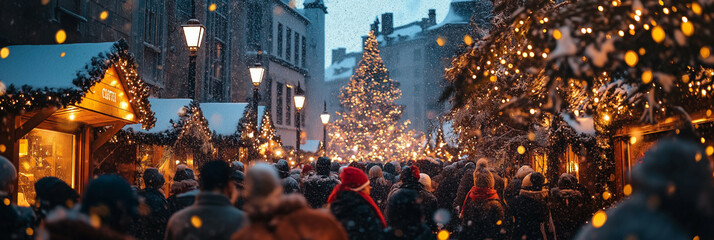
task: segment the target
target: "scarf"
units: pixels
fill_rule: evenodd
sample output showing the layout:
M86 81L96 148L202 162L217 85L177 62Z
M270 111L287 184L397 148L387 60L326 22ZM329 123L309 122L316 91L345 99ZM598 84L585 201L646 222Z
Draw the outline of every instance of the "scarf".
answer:
M366 194L361 191L354 191L348 187L343 185L344 184L338 184L333 190L329 197L327 202L330 203L334 202L336 199L338 194L343 191L352 191L358 193L372 208L375 212L376 214L379 218L384 228L388 227L387 226L385 219L383 215L376 204L370 196Z
M473 201L482 200L486 200L499 199L499 197L497 193L494 188L481 188L474 186L470 189L470 190L467 195L467 197L462 205L461 212L460 210L460 215L463 215L463 212L466 206L466 204L469 200Z

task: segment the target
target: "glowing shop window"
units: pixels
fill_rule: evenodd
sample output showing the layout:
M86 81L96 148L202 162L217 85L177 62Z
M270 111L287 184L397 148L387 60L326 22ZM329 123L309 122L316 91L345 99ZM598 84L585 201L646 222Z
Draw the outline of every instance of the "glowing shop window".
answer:
M75 135L64 133L40 129L33 129L19 141L19 159L18 204L24 206L31 206L35 201L35 192L34 183L43 177L52 176L59 178L74 188L75 168Z
M533 163L534 170L545 175L547 172L548 168L547 163L547 155L545 154L536 154L534 157L534 165Z

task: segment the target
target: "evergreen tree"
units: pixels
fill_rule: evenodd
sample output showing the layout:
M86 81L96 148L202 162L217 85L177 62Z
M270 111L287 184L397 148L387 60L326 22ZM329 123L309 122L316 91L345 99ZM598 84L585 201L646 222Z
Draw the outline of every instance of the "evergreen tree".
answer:
M403 106L394 103L401 95L397 82L389 77L389 73L380 56L377 42L374 33L370 32L364 46L362 58L348 84L341 89L339 97L342 108L342 111L336 114L342 118L336 120L332 127L330 142L331 152L346 160L382 160L400 158L408 156L415 156L419 145L415 142L416 132L407 130L410 121L400 122Z
M248 105L244 111L243 116L239 122L238 130L240 134L239 146L244 150L243 154L240 154L242 161L248 162L260 158L258 140L257 118L257 114L254 108L252 100Z
M282 146L280 137L276 134L276 130L271 116L270 111L266 111L262 118L261 123L259 139L260 143L260 152L265 159L279 158L278 152L283 153Z

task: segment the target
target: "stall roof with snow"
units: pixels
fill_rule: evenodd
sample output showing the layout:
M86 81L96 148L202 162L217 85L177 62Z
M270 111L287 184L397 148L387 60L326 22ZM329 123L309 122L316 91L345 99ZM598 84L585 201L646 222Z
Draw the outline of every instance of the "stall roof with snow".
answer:
M249 103L201 103L201 108L206 119L207 119L209 128L212 132L218 135L225 136L236 134L239 124L240 119L242 118L246 107L248 107ZM258 128L260 128L261 121L260 120L265 112L265 106L258 106Z
M50 107L61 109L53 117L64 116L74 120L73 114L88 109L132 123L140 122L144 128L151 128L155 121L148 99L148 88L138 75L134 58L128 50L128 45L123 39L115 42L44 45L20 45L8 46L9 55L0 61L0 80L6 88L6 94L0 96L0 114L31 112ZM90 122L85 117L99 118L93 112L87 112L75 121ZM97 111L97 108L107 111Z
M596 132L594 126L594 121L591 116L587 116L577 117L573 118L570 114L564 113L560 113L564 121L575 131L580 134L591 135L595 135Z
M136 132L149 133L158 133L174 129L174 124L178 123L189 111L188 107L192 101L191 99L175 98L177 99L148 98L156 119L156 124L152 129L146 130L142 129L138 124L130 125L126 126L124 129Z

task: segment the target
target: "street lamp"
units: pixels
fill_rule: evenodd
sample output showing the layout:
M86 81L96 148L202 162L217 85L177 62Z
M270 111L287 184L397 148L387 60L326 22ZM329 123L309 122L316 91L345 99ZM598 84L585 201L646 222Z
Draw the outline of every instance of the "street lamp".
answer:
M195 89L196 67L196 52L200 46L202 42L205 31L205 27L201 24L199 20L195 19L190 19L187 23L182 25L188 48L190 52L189 59L189 65L188 88L188 94L191 99L195 99Z
M320 116L321 120L323 124L323 150L325 157L327 154L326 150L327 148L327 136L326 125L329 123L330 115L326 110L326 100L324 103L324 110Z
M298 157L298 163L300 163L300 146L301 122L300 113L304 105L305 101L305 97L304 92L301 87L299 82L298 81L298 85L294 95L294 100L296 111L296 122L297 126L296 139L296 153Z
M260 62L256 62L255 65L249 68L250 75L253 86L254 86L253 91L253 109L256 116L256 125L258 120L257 111L258 110L259 86L262 81L264 77L265 69Z

